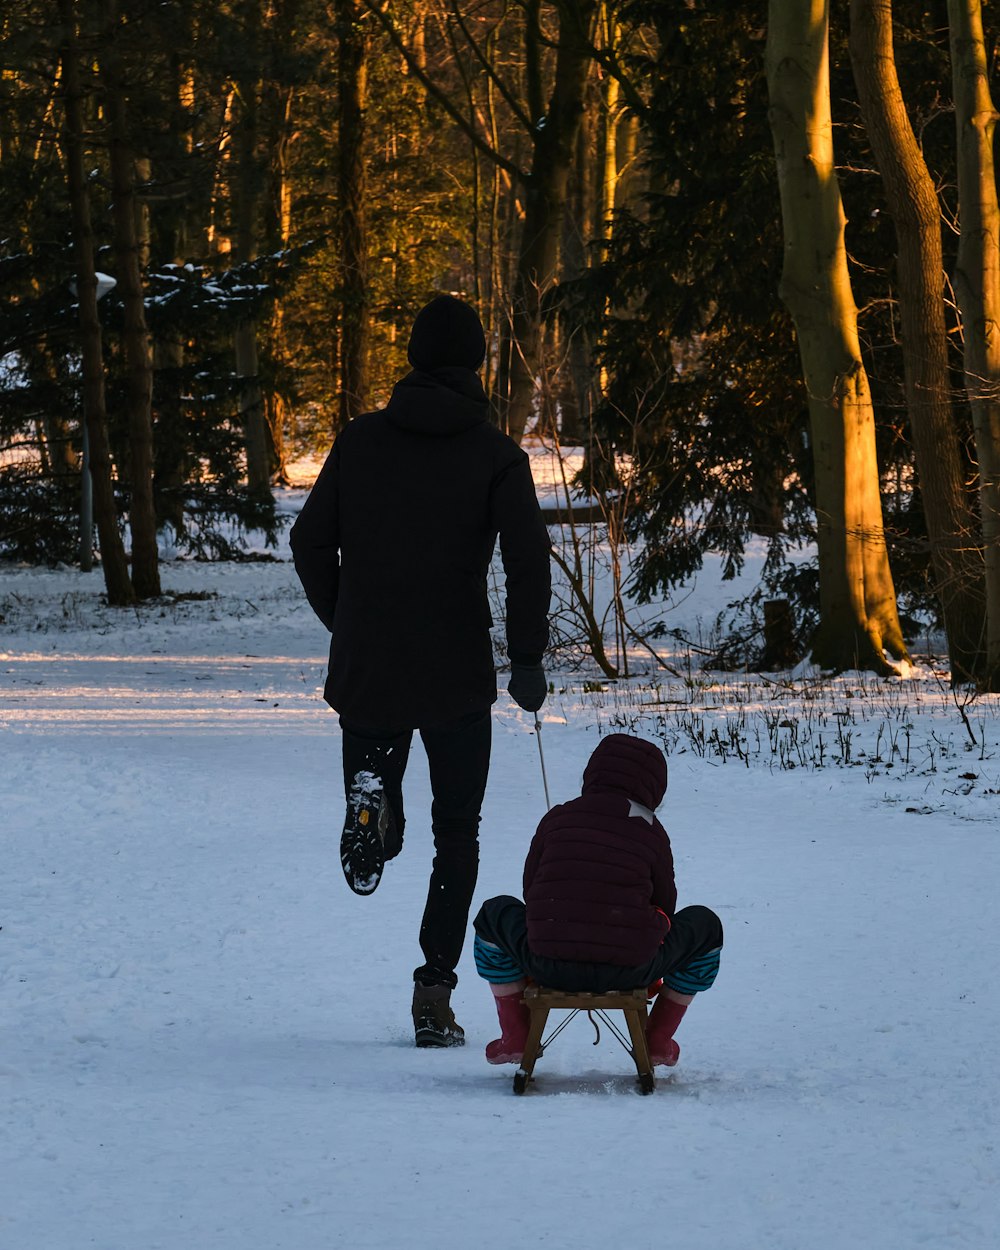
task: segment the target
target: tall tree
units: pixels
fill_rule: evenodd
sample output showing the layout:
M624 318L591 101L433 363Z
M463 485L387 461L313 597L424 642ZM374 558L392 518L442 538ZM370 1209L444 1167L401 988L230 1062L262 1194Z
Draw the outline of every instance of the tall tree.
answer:
M550 97L544 104L540 92L540 74L532 69L541 62L542 35L537 19L540 3L530 4L526 38L529 78L528 117L531 123L532 159L526 182L524 211L508 321L501 339L501 370L508 369L506 379L501 371L499 408L502 425L513 438L520 442L532 412L541 351L543 302L555 282L570 173L583 111L584 88L591 65L592 29L597 6L594 0L565 0L557 5L558 29L556 59Z
M338 88L339 116L337 168L339 235L341 254L341 328L339 421L341 426L368 408L371 297L368 277L367 186L365 153L368 37L364 15L366 11L360 0L335 0L335 21L338 49Z
M960 237L955 286L963 321L966 385L972 409L979 466L979 490L985 560L986 600L986 658L981 683L987 691L1000 691L1000 217L993 150L997 115L991 96L980 0L949 0L948 7L957 139Z
M896 70L891 0L851 0L850 54L867 131L881 172L887 203L895 225L898 249L899 311L906 401L930 545L933 585L940 601L954 680L969 680L981 669L984 641L984 587L977 518L969 506L955 416L952 410L945 311L940 207L936 190L910 122Z
M453 59L458 62L460 47L471 56L485 78L488 92L501 98L530 144L530 158L526 163L499 148L495 126L487 130L478 114L471 117L435 78L385 6L375 0L364 0L427 93L469 138L476 149L494 162L507 176L517 197L521 219L508 306L502 327L496 395L501 424L519 442L531 417L541 358L543 305L557 277L559 249L570 175L583 109L584 86L593 60L592 33L598 0L556 0L544 14L541 0L524 0L522 31L523 84L509 82L487 56L455 0L448 0L446 25ZM553 29L549 31L543 17L550 19Z
M708 550L720 552L730 575L738 570L749 534L765 534L771 541L769 572L779 573L784 545L814 537L811 465L803 453L806 401L790 318L778 299L781 235L771 134L768 129L764 53L766 2L722 9L714 3L683 0L637 0L621 11L624 47L602 67L622 77L622 95L643 129L637 170L632 170L627 204L618 207L603 263L579 286L583 313L592 324L602 387L595 419L606 473L617 457L628 457L631 485L642 501L630 517L632 533L643 538L633 567L637 592L650 596L691 576Z
M268 255L288 252L292 230L292 182L289 171L289 151L293 134L293 118L296 88L291 82L279 81L268 85L264 99L265 113L270 122L269 135L268 185L270 193L264 206L263 225L264 246ZM285 425L291 415L288 380L294 371L285 342L285 319L283 305L281 299L274 301L268 334L273 382L264 395L271 446L273 479L283 485L289 485L285 443ZM288 19L286 27L275 32L278 40L291 42L295 33L292 21ZM282 16L290 17L287 11Z
M235 162L232 198L234 225L232 260L235 266L244 265L256 258L260 236L261 198L268 166L261 157L260 116L265 54L265 20L260 0L241 0L237 10L241 26L242 43L235 103ZM264 401L259 375L258 323L255 309L249 308L235 329L234 346L236 376L240 383L239 410L245 438L248 487L252 494L266 495L270 488L271 456Z
M895 672L883 653L903 660L907 654L899 622L883 527L872 403L857 332L857 313L850 282L844 238L845 217L835 170L829 83L829 0L769 0L767 74L784 234L784 263L780 291L795 323L808 398L816 491L820 592L820 622L813 643L813 658L826 668L867 667L885 675Z
M130 577L120 531L114 494L106 412L101 322L98 311L98 286L84 139L84 92L75 0L58 0L62 42L60 53L63 73L65 124L63 140L72 223L83 381L83 405L89 449L89 470L93 487L93 502L101 553L102 567L109 604L120 606L132 604L136 596Z
M195 150L193 90L190 81L190 66L183 60L186 49L178 48L176 38L172 42L163 80L166 133L154 159L153 172L163 191L153 219L155 262L181 268L187 262L198 200L192 192L198 180L190 175ZM161 525L169 523L178 538L184 531L184 485L190 470L191 455L185 436L185 397L184 374L186 338L182 326L172 325L156 332L153 345L154 383L153 399L156 422L154 486L158 521Z
M105 107L109 120L109 157L114 227L114 249L124 315L123 345L127 379L126 391L130 495L129 514L132 543L132 584L140 600L161 594L158 563L157 530L153 485L152 365L150 336L147 329L138 230L137 173L128 116L128 86L119 41L122 20L116 0L104 0L99 60Z

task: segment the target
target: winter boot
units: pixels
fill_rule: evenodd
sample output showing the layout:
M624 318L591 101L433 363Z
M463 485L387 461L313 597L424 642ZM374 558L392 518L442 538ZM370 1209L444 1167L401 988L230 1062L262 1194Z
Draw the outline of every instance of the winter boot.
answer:
M389 801L380 787L379 779L371 772L366 771L356 774L350 789L340 848L342 868L348 884L355 893L365 896L373 893L380 881L387 856L385 843L397 840L389 832L393 823Z
M415 981L412 1005L412 1014L415 1032L415 1043L418 1048L441 1048L465 1045L464 1031L457 1023L450 1004L450 988L442 985L427 986Z
M501 1037L488 1043L485 1050L487 1062L496 1065L521 1062L528 1035L531 1015L530 1011L524 1004L522 996L522 988L513 993L497 996L494 989L496 1007L501 1029Z
M647 1021L646 1030L646 1037L651 1063L655 1066L673 1067L677 1064L680 1054L680 1048L673 1036L687 1009L686 1004L679 1004L668 998L665 991L661 991L657 997Z

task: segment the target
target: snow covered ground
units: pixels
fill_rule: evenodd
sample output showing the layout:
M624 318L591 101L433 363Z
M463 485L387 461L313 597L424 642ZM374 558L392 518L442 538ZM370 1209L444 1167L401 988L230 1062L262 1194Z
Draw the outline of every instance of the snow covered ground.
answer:
M615 729L648 734L670 751L670 788L661 814L673 840L682 903L705 902L722 915L728 935L720 979L681 1025L681 1065L647 1099L637 1095L629 1057L579 1019L542 1059L529 1095L513 1097L510 1070L488 1067L481 1050L495 1034L495 1010L466 950L454 1003L469 1040L463 1051L415 1051L409 1021L410 976L430 858L428 774L418 746L406 777L407 847L368 900L349 893L336 860L341 810L337 721L320 700L326 638L301 598L290 563L164 566L165 601L127 613L100 606L101 575L0 567L0 822L2 826L0 1082L0 1245L5 1250L381 1250L537 1246L552 1250L602 1250L616 1244L711 1250L993 1248L1000 1222L996 951L1000 734L995 698L959 707L928 663L892 683L850 676L829 683L704 673L672 654L680 679L650 666L623 684L597 680L593 671L556 670L542 735L553 802L571 797L598 734ZM502 694L495 712L495 757L484 815L478 899L519 888L521 861L545 802L532 722ZM736 591L709 565L668 621L693 631Z

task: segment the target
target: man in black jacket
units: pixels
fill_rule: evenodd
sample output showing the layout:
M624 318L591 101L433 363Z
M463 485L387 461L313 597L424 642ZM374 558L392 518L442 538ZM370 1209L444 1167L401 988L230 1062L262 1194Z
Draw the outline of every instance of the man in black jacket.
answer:
M483 330L475 310L458 299L442 295L423 308L414 322L407 355L414 370L396 385L386 409L360 416L341 431L290 535L295 567L311 606L332 635L325 699L340 714L347 807L340 856L348 883L357 894L371 894L379 883L385 861L400 853L404 823L402 783L413 731L419 730L429 761L435 855L419 939L425 962L414 971L413 1017L417 1046L462 1045L465 1037L449 1005L478 871L478 827L489 767L492 705L497 695L486 578L498 534L506 579L506 631L511 673L508 691L524 710L538 711L548 690L541 661L548 640L549 540L536 498L527 455L489 421L488 402L477 373L486 355Z

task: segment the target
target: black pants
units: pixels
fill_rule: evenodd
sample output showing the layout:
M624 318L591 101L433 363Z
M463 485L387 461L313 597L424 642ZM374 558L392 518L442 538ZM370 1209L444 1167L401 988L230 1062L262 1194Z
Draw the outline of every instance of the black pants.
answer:
M475 931L480 938L504 951L525 974L544 986L558 990L599 993L614 990L626 990L647 986L721 948L723 944L723 928L718 916L707 907L691 906L676 912L667 936L652 958L644 964L630 968L605 963L559 960L535 955L528 946L525 903L512 896L498 896L483 903L474 921Z
M428 760L432 793L431 821L435 850L426 904L420 928L419 940L425 963L414 971L414 979L428 985L443 985L453 988L457 983L456 969L464 942L479 863L478 829L489 769L491 745L491 712L489 708L446 726L419 730ZM345 788L348 793L355 774L368 770L380 778L394 818L398 835L401 839L404 825L402 786L413 730L360 727L341 718Z

